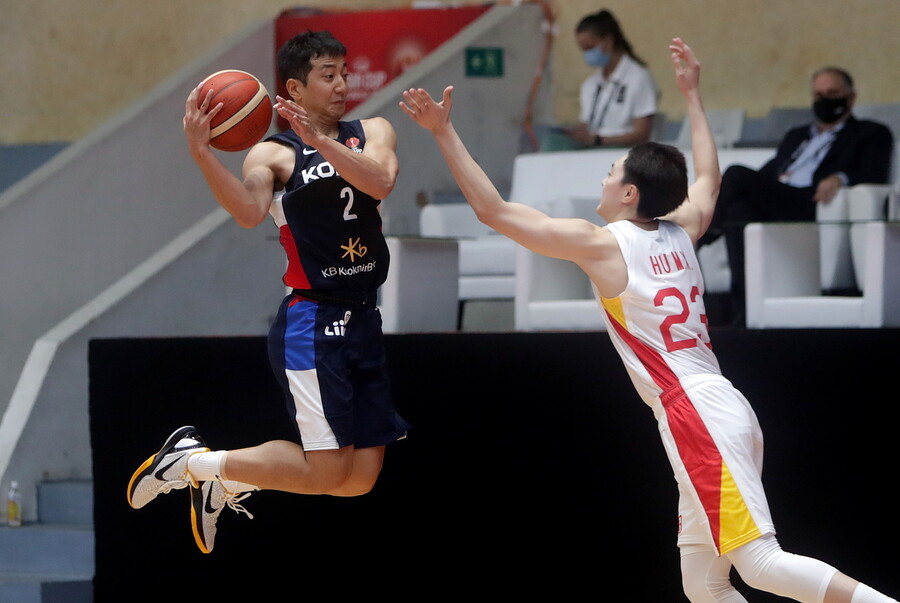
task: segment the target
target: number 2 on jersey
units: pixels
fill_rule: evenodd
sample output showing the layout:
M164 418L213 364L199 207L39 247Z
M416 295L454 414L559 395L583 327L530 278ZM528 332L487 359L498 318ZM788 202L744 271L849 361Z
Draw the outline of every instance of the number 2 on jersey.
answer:
M345 221L354 220L358 218L356 214L351 212L354 200L353 189L349 187L346 187L341 190L340 195L342 199L346 198L347 202L344 208L343 214L343 218Z

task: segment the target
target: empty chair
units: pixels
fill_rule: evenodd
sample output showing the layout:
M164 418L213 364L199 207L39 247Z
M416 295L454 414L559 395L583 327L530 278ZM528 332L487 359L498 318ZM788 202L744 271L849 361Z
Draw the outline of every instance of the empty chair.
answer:
M573 331L602 330L606 328L588 277L575 263L538 254L520 246L516 253L515 327L517 331ZM549 216L561 218L583 218L600 225L605 223L596 213L597 199L593 197L576 197L562 196L534 205Z
M900 326L900 280L894 275L895 267L900 261L900 224L881 221L872 221L853 225L865 230L862 248L858 251L862 256L862 273L858 278L863 292L861 296L826 296L820 294L819 271L819 225L812 223L754 223L747 226L745 232L747 268L747 327L755 328L871 328Z
M733 148L741 137L746 111L742 108L729 109L707 110L706 113L717 147L722 148ZM684 149L690 149L691 141L690 123L686 115L682 122L678 136L674 144L678 147Z
M662 142L667 139L666 133L668 124L667 116L664 112L658 111L654 117L653 126L651 134L651 140Z
M458 240L459 265L458 300L458 327L461 328L466 302L474 300L513 300L515 290L515 242L500 235L480 222L469 205L464 202L430 203L423 206L420 215L420 233L422 237L453 238Z

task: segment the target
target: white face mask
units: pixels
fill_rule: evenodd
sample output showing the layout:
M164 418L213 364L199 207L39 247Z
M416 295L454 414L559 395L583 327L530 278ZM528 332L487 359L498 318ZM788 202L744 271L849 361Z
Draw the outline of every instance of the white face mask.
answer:
M599 68L604 67L609 62L610 56L606 53L598 46L583 52L584 60L588 66Z

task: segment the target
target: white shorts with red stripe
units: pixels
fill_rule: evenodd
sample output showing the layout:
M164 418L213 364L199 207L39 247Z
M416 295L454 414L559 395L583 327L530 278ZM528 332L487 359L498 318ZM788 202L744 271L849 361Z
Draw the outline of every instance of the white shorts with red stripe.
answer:
M710 544L722 555L761 536L775 531L761 479L763 455L763 436L754 411L744 396L722 375L702 374L684 378L659 396L663 411L659 416L658 426L667 455L673 468L679 489L679 525L678 544Z

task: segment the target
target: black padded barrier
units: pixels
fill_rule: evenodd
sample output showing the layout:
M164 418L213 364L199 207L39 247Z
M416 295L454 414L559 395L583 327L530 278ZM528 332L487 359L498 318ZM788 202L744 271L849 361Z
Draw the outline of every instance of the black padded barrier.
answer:
M236 448L287 436L281 395L268 366L262 337L94 340L89 347L91 431L95 490L96 601L120 601L131 591L183 593L187 596L246 595L253 601L305 600L310 597L394 596L422 602L445 596L546 596L563 602L589 594L599 600L650 602L682 601L676 545L676 492L650 410L637 397L606 333L447 333L386 336L397 408L413 425L408 438L389 446L382 475L373 492L355 499L258 492L243 502L255 519L223 510L214 552L203 556L191 538L187 490L175 491L136 511L126 504L125 489L131 473L176 427L193 423L213 449ZM896 395L891 385L900 344L900 330L752 331L721 328L712 336L724 372L754 405L766 436L765 482L782 548L822 559L892 595L899 594L895 482L897 478ZM783 601L742 587L749 601Z

